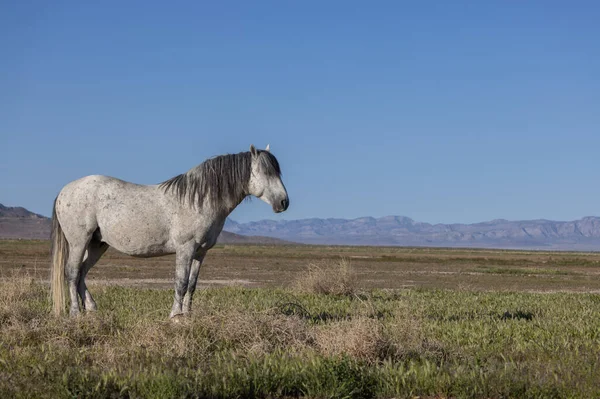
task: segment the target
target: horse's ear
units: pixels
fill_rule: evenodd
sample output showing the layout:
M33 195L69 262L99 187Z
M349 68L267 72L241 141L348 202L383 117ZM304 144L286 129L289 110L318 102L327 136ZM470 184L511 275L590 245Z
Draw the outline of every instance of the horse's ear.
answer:
M270 146L268 143L265 149L265 151L270 152Z
M257 151L253 144L250 147L250 151L253 156L257 156Z

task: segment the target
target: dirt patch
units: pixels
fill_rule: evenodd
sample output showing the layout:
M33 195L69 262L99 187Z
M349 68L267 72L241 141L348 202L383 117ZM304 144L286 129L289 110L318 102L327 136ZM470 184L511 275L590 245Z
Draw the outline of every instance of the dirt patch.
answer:
M200 286L241 285L251 287L287 287L306 274L310 264L325 264L323 271L327 275L329 265L334 265L347 258L355 273L357 289L401 289L409 287L454 289L468 287L472 290L547 292L600 292L600 253L536 252L463 249L404 248L396 247L368 247L237 245L218 245L210 250L200 271ZM175 256L145 259L130 257L110 249L89 273L88 279L91 284L121 285L140 287L172 288L175 268ZM45 241L7 240L0 242L0 278L24 275L46 280L50 274L50 243ZM507 273L515 269L519 273Z

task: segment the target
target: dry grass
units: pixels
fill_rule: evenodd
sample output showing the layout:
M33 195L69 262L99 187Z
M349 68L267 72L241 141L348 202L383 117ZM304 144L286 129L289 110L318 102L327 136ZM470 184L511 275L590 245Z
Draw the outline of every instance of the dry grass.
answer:
M33 278L14 277L0 282L0 332L3 343L13 346L32 345L43 343L61 351L85 348L87 359L105 370L130 358L132 352L144 357L160 358L167 362L191 356L196 359L207 359L217 350L225 350L239 356L261 356L279 351L300 354L307 351L329 357L348 356L357 360L375 363L389 357L399 358L398 350L406 347L407 337L413 342L421 337L414 328L418 323L403 314L401 324L387 326L372 316L373 308L367 300L347 319L316 323L310 319L295 315L284 315L279 307L270 307L264 310L247 310L205 302L190 316L171 321L154 317L142 317L125 329L114 312L86 314L77 318L55 317L48 313L48 288ZM328 280L317 288L338 295L348 295L357 289L348 283L352 278L346 261L334 264L340 274L331 269L327 272Z
M38 309L33 309L29 306L27 306L30 301L40 301L45 299L46 291L40 289L40 285L33 277L14 275L12 277L4 279L0 284L0 326L11 328L26 323L34 322L37 318L42 317L43 313Z
M407 360L411 359L426 358L438 362L448 356L447 351L443 344L431 338L424 328L424 315L422 309L411 307L408 302L398 302L398 306L394 310L384 328L384 334L388 342L389 347L385 357L396 360Z
M193 314L174 323L167 319L173 291L95 285L92 290L101 311L74 319L51 317L45 269L36 270L45 243L0 243L2 274L0 281L0 397L301 397L414 397L600 397L598 323L599 295L588 292L598 290L600 255L565 254L553 255L510 252L398 249L286 247L218 247L202 272L214 279L252 278L280 288L226 288L198 290ZM172 260L141 260L108 254L106 262L95 269L98 275L121 281L142 271L152 278L156 273L172 287ZM487 273L472 272L481 266L539 270L540 265L565 272L544 275L498 274L504 269L492 269ZM399 287L410 283L422 287L454 287L450 289L369 290L373 287ZM589 293L524 293L529 290L581 290ZM297 276L293 290L283 289ZM122 275L116 268L128 266Z
M212 342L226 343L232 347L236 353L243 354L262 355L279 350L284 350L294 353L300 352L310 347L313 341L313 334L306 322L295 316L290 317L277 313L273 310L248 312L237 309L230 309L219 311L196 313L193 320L201 322Z
M349 261L343 257L338 261L324 261L316 263L310 263L306 273L295 280L293 287L299 291L316 294L335 295L345 295L347 296L355 294L357 290L357 280Z
M169 291L116 287L99 290L97 300L104 305L100 312L75 318L51 316L47 286L28 277L0 281L0 397L49 397L298 397L410 397L415 395L457 397L597 397L598 345L597 294L533 294L422 290L364 292L356 295L326 295L284 290L229 288L200 291L195 312L173 324L160 309L172 299ZM310 314L289 313L277 304L292 297ZM530 319L506 318L503 314L531 313Z
M85 347L92 347L108 340L114 333L116 326L115 318L108 315L102 317L92 314L75 319L59 318L52 317L49 313L48 304L48 289L33 278L15 278L3 281L0 285L0 331L2 343L12 346L26 346L35 345L42 342L60 349L69 349Z
M340 356L344 355L372 363L382 359L388 355L391 341L384 333L384 329L382 323L374 319L363 317L358 317L350 320L344 320L323 325L317 328L316 337L316 345L320 353L326 356Z

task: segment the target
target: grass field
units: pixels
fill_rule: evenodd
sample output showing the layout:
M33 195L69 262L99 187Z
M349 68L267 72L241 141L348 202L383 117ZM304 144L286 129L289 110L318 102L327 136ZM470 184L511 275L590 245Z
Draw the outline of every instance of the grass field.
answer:
M204 289L196 293L194 313L176 323L167 320L172 298L173 263L173 258L136 259L109 252L89 274L89 285L100 311L73 320L50 317L46 280L49 275L48 242L0 241L0 393L2 397L335 397L473 397L600 398L600 254L396 248L287 246L224 246L210 251L200 275Z

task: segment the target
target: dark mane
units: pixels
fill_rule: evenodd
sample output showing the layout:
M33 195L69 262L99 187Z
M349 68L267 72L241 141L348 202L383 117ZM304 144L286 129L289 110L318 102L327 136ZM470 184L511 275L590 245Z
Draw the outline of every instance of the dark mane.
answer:
M250 152L243 152L236 154L228 154L215 157L207 160L183 174L178 175L158 185L166 192L174 192L181 202L186 202L200 210L205 200L209 201L213 208L222 209L226 207L234 207L248 195L248 186L250 179L252 163L252 156ZM269 176L275 176L279 177L281 173L278 161L270 152L258 150L258 159L260 171Z

